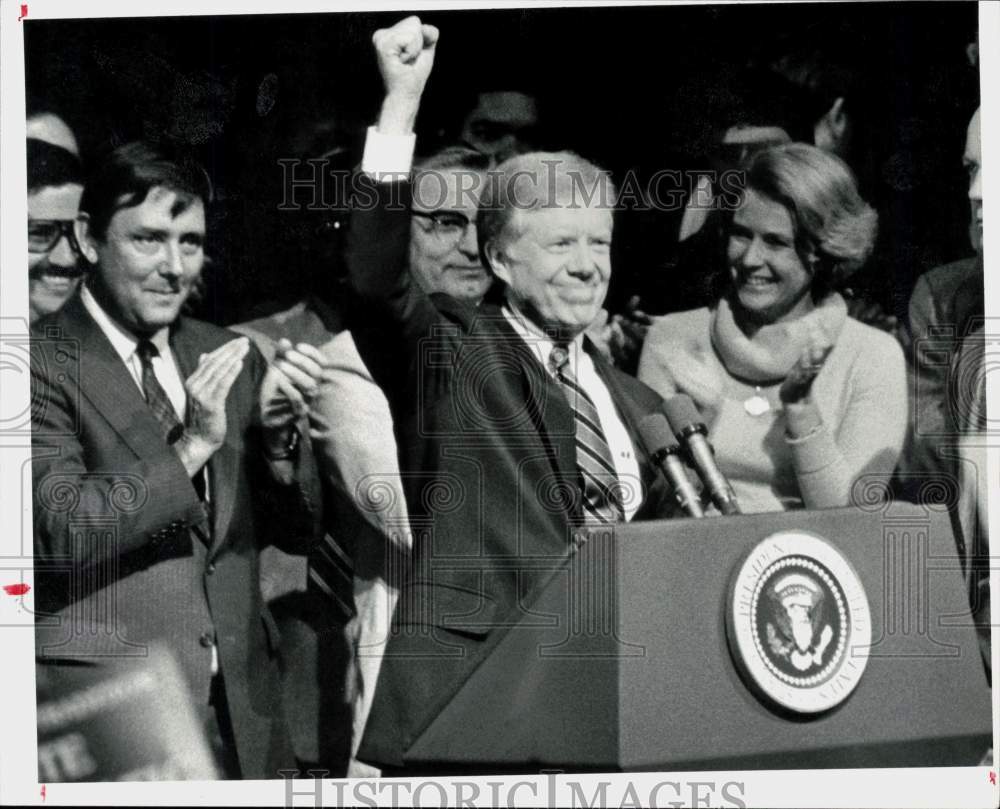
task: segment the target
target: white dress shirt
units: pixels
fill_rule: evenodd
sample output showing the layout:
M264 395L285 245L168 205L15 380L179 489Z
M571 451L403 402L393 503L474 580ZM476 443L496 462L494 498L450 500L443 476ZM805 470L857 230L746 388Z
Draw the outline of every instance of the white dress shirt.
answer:
M631 438L606 385L597 372L592 359L583 348L582 333L568 346L569 366L578 384L594 402L619 480L626 491L623 504L626 521L632 520L643 500L640 468ZM554 345L553 341L532 324L509 302L501 308L503 315L550 375L556 377L548 361Z
M122 360L140 391L144 395L142 380L142 362L136 350L139 342L138 338L118 326L103 309L84 283L81 292L81 299L84 306L96 322ZM182 376L169 345L169 327L164 327L149 338L158 351L158 355L152 358L152 363L154 374L168 396L179 420L184 424L186 411L186 393Z

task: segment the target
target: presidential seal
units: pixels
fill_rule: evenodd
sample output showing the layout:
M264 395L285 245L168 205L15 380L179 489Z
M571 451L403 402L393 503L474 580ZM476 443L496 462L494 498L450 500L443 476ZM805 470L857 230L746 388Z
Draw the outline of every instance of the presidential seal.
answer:
M858 684L866 665L871 636L870 608L861 581L847 559L827 540L808 532L790 531L773 534L753 548L737 572L730 593L727 614L727 634L732 656L745 681L757 695L773 705L801 714L813 714L828 710L843 702Z

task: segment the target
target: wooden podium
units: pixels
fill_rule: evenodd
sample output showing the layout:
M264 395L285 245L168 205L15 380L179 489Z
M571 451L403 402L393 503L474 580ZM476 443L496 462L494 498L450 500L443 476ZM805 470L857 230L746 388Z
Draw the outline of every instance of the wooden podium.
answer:
M990 696L948 516L906 503L858 508L656 522L620 527L614 537L593 537L571 556L465 685L408 750L406 764L428 772L525 773L551 768L572 771L642 771L708 769L765 769L976 765L992 742ZM871 614L871 640L865 669L852 694L839 706L815 715L794 714L766 704L735 665L725 618L735 571L759 542L781 531L803 531L826 539L848 560L864 587Z

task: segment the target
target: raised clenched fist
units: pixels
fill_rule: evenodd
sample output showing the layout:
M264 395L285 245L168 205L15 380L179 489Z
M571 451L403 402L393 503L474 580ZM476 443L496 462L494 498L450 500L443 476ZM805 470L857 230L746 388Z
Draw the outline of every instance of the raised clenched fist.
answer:
M387 96L401 96L415 99L421 96L433 64L434 55L439 33L436 27L422 24L417 16L409 16L389 28L376 30L373 37L379 68L384 83Z

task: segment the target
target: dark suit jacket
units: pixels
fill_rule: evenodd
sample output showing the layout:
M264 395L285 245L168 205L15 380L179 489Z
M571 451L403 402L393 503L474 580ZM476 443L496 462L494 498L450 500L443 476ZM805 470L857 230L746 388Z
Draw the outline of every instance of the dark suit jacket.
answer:
M961 412L963 401L955 399L949 387L953 361L958 353L964 338L981 325L983 314L983 271L981 257L969 257L928 271L918 278L909 303L909 345L905 346L908 364L912 423L900 468L903 474L917 476L955 474L954 448L966 414Z
M143 657L147 643L166 643L184 671L196 706L207 706L211 680L211 645L215 641L244 778L279 777L266 761L285 736L278 710L274 653L279 641L273 620L261 602L258 581L258 545L273 540L293 550L307 548L317 535L317 482L309 453L303 453L295 483L277 486L261 454L257 398L266 363L253 347L227 398L227 439L208 464L209 504L204 506L176 453L164 442L159 426L123 362L76 295L60 312L38 322L32 338L32 401L35 565L38 609L36 649L40 662L72 659L93 666L111 658ZM181 317L169 338L183 378L194 370L200 356L238 335L201 322ZM280 518L268 527L267 514Z
M401 472L414 535L412 567L400 599L359 758L386 766L402 766L406 749L451 698L513 623L525 614L524 604L563 563L573 547L570 524L580 509L559 496L561 491L574 490L577 477L574 416L565 396L496 307L473 308L442 294L427 298L411 281L407 268L409 186L379 186L380 204L354 212L348 244L348 263L353 286L369 306L368 321L379 327L354 329L359 352L390 401L399 448ZM658 515L667 491L642 449L636 430L640 417L659 408L660 397L637 380L621 374L592 352L597 369L608 387L639 453L645 496L638 518Z

